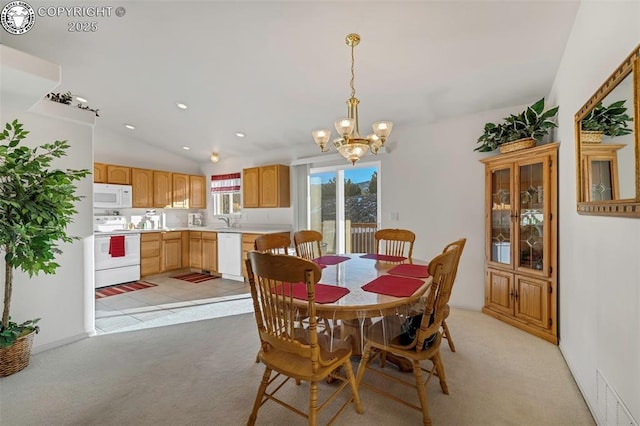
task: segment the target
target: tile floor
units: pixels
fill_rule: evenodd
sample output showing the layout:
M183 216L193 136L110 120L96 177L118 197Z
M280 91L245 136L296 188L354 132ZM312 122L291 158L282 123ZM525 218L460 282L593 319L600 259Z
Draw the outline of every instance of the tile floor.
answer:
M192 283L165 276L157 276L142 280L156 284L157 286L99 299L95 302L95 325L97 334L102 334L135 330L239 314L253 311L253 307L248 283L219 278L199 283ZM176 276L189 271L179 271L172 274Z

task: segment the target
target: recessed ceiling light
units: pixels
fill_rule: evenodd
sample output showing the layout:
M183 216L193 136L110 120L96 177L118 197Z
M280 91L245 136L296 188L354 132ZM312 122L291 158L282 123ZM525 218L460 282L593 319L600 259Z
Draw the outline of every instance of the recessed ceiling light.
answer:
M178 102L177 104L176 102L176 106L180 109L185 110L189 107L186 104Z
M88 102L87 99L82 97L76 96L76 100L82 103L84 103Z
M244 138L246 135L245 133L239 132L235 132L235 135L240 138Z
M190 147L188 146L182 146L182 149L185 150L190 150Z
M126 129L134 130L136 127L134 125L128 124L124 124L124 127L128 128Z

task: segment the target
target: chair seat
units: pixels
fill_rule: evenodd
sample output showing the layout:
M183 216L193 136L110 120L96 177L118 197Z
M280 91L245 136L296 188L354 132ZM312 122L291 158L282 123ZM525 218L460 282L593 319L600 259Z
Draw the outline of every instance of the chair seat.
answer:
M367 343L373 347L385 351L390 351L397 355L411 359L421 361L430 359L438 352L442 337L440 332L437 333L436 339L432 342L430 346L420 351L413 349L403 349L399 343L398 337L402 332L402 324L405 318L395 315L383 317L380 321L373 324L368 330L367 339Z
M308 357L301 356L288 352L280 351L273 348L267 351L261 349L258 355L262 362L278 372L301 380L310 381L317 381L322 379L345 362L345 359L350 357L352 352L350 343L342 340L332 339L325 334L318 333L318 344L320 351L320 357L325 362L331 362L325 367L320 367L315 374L312 370L312 364ZM295 338L302 343L308 344L307 329L296 329L296 334Z

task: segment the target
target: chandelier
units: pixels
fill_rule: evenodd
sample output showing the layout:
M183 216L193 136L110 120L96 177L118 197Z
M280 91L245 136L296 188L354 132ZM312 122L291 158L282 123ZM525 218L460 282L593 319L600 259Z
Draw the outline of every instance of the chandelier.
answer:
M333 140L333 145L343 157L349 160L354 164L371 149L372 153L377 154L379 149L383 146L392 129L393 125L392 121L379 121L372 124L373 133L365 137L360 136L359 126L358 105L360 101L355 96L355 91L354 82L355 78L354 67L354 48L360 43L360 35L352 33L346 36L346 44L351 47L351 78L350 82L351 96L347 101L347 117L339 119L335 121L335 127L340 137ZM331 137L331 130L327 129L319 129L311 132L316 143L320 148L323 153L329 151L329 147L325 146Z

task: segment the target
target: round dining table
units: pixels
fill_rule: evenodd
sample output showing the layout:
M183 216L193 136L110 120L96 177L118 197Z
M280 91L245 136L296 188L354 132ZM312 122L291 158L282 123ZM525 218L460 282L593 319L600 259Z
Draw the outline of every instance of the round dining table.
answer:
M400 258L391 256L357 253L323 256L313 261L321 266L322 275L318 284L331 285L347 289L348 293L331 303L316 303L316 317L331 320L334 324L330 332L333 337L351 340L354 356L361 355L364 345L365 327L371 323L371 318L400 313L407 315L410 307L418 302L431 286L432 276L423 277L398 275L392 270L399 265L415 265L428 266L428 262L414 258ZM368 291L362 287L380 277L389 276L413 281L416 288L410 295L394 296ZM303 310L306 306L306 300L293 300ZM409 367L398 365L403 371ZM319 292L316 286L316 299ZM388 360L395 363L393 357ZM417 280L423 281L421 285Z
M411 295L398 297L367 291L361 287L381 276L388 275L390 270L399 265L406 264L428 266L428 262L414 258L398 258L390 256L356 253L346 254L324 256L315 260L322 267L321 271L322 275L319 284L333 285L346 288L350 291L335 302L329 303L316 303L316 315L320 317L335 320L350 320L384 316L394 312L399 308L416 303L430 287L433 277L412 277L424 282ZM323 258L329 258L334 261L338 258L345 258L345 260L335 264L323 264ZM306 306L306 301L298 300L300 307ZM374 256L381 258L375 260Z

